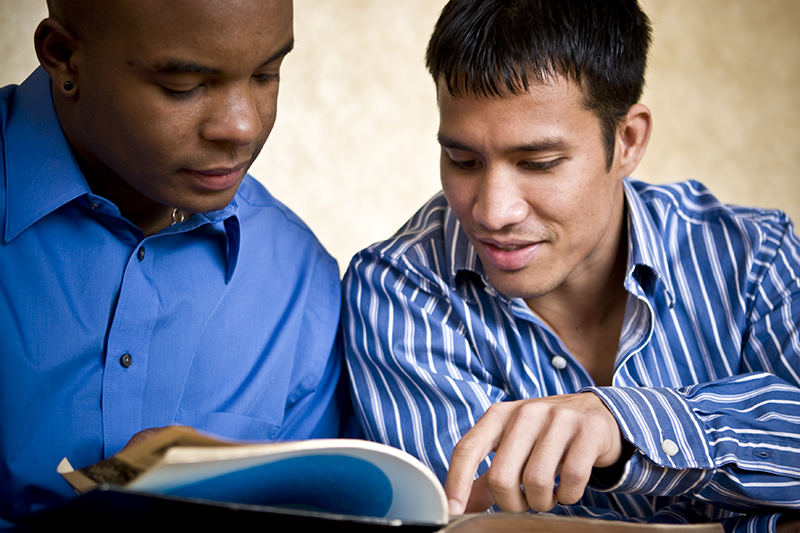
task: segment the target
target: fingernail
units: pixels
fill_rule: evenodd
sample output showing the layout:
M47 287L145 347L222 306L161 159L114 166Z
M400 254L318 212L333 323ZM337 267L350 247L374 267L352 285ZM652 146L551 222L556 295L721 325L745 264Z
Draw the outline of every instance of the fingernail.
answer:
M449 499L448 502L449 513L451 516L462 515L464 511L463 505L458 501L453 499Z

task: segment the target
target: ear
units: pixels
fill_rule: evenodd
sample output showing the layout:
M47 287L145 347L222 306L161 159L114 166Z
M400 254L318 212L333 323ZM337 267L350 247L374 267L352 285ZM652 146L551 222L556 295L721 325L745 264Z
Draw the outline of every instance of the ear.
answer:
M652 116L650 111L645 105L637 103L630 108L617 134L617 156L615 160L619 162L619 168L623 176L628 176L635 170L644 155L652 129Z
M53 18L47 18L40 23L34 35L36 53L40 63L51 78L55 92L67 98L77 98L79 85L78 78L79 71L77 58L80 56L79 52L81 44L73 33L59 21Z

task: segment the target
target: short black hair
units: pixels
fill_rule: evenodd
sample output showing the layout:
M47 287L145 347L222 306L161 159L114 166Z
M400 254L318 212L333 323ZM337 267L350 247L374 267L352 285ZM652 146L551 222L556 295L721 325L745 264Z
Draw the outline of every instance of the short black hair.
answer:
M560 76L575 83L583 90L585 108L594 112L600 121L608 170L613 163L616 131L627 112L641 97L651 33L650 21L635 0L450 0L441 13L429 42L426 54L426 64L437 85L441 79L453 96L500 96L526 92L532 83L545 83Z

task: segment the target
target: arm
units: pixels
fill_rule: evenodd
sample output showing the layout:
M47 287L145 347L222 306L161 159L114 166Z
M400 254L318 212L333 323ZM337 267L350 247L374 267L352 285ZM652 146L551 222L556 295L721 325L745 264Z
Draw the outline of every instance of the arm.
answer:
M740 330L741 352L730 357L735 375L715 381L678 389L656 388L600 388L591 390L602 398L619 422L624 437L638 448L618 482L606 488L618 492L636 491L647 494L685 494L732 509L800 508L800 350L800 242L788 224L784 231L767 233L756 252L742 293L747 306L746 317ZM662 447L667 438L676 444L674 455L667 454Z
M607 405L618 421L624 438L635 446L636 451L625 465L620 478L600 488L613 492L647 494L663 496L688 496L739 512L774 507L800 509L800 446L800 427L794 421L800 401L800 390L770 373L747 374L676 390L652 388L601 388L593 390Z
M556 502L571 503L597 469L610 464L602 446L617 431L636 448L630 459L617 465L617 474L605 483L595 474L593 488L610 492L669 497L688 497L739 512L800 508L800 390L797 376L800 372L798 321L800 314L797 237L789 231L766 267L751 290L752 297L747 328L742 334L742 353L731 356L741 374L684 388L632 387L584 388L603 400L619 428L592 421L596 436L588 435L588 455L575 463L573 450L585 450L581 434L570 429L570 418L554 425L565 434L548 462L543 462L541 449L552 445L547 426L515 412L503 418L503 424L479 424L458 449L451 464L448 493L462 505L467 504L475 456L498 450L490 475L476 483L466 511L478 510L494 499L504 509L521 510L527 502L535 510L549 510ZM562 480L554 495L547 493L547 480L560 471ZM588 418L594 407L579 407ZM529 405L521 403L518 409L534 410ZM524 443L505 444L509 439ZM503 470L492 475L502 464Z
M503 510L522 512L526 510L549 511L557 504L575 504L593 477L593 488L614 492L670 497L686 496L737 511L764 511L771 506L799 510L800 473L797 442L800 438L797 427L785 427L800 405L800 391L770 374L750 374L681 390L608 387L593 390L594 394L565 395L494 405L456 447L452 457L446 488L453 513L483 511L496 502ZM599 484L598 469L612 466L625 457L631 457L617 466L621 475L605 486ZM473 484L477 463L491 451L497 451L491 469ZM622 442L633 442L635 453L624 454ZM606 409L598 399L602 397L612 410ZM560 480L554 491L553 480L560 475Z

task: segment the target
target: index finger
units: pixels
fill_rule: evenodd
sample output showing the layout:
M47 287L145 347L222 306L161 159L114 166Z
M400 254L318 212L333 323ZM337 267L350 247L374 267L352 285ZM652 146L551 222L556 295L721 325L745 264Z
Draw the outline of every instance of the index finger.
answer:
M490 409L480 418L473 428L466 433L455 447L451 456L448 473L444 488L448 499L451 515L461 515L467 507L473 487L473 481L479 465L496 447L500 441L503 433L504 428L503 419Z

